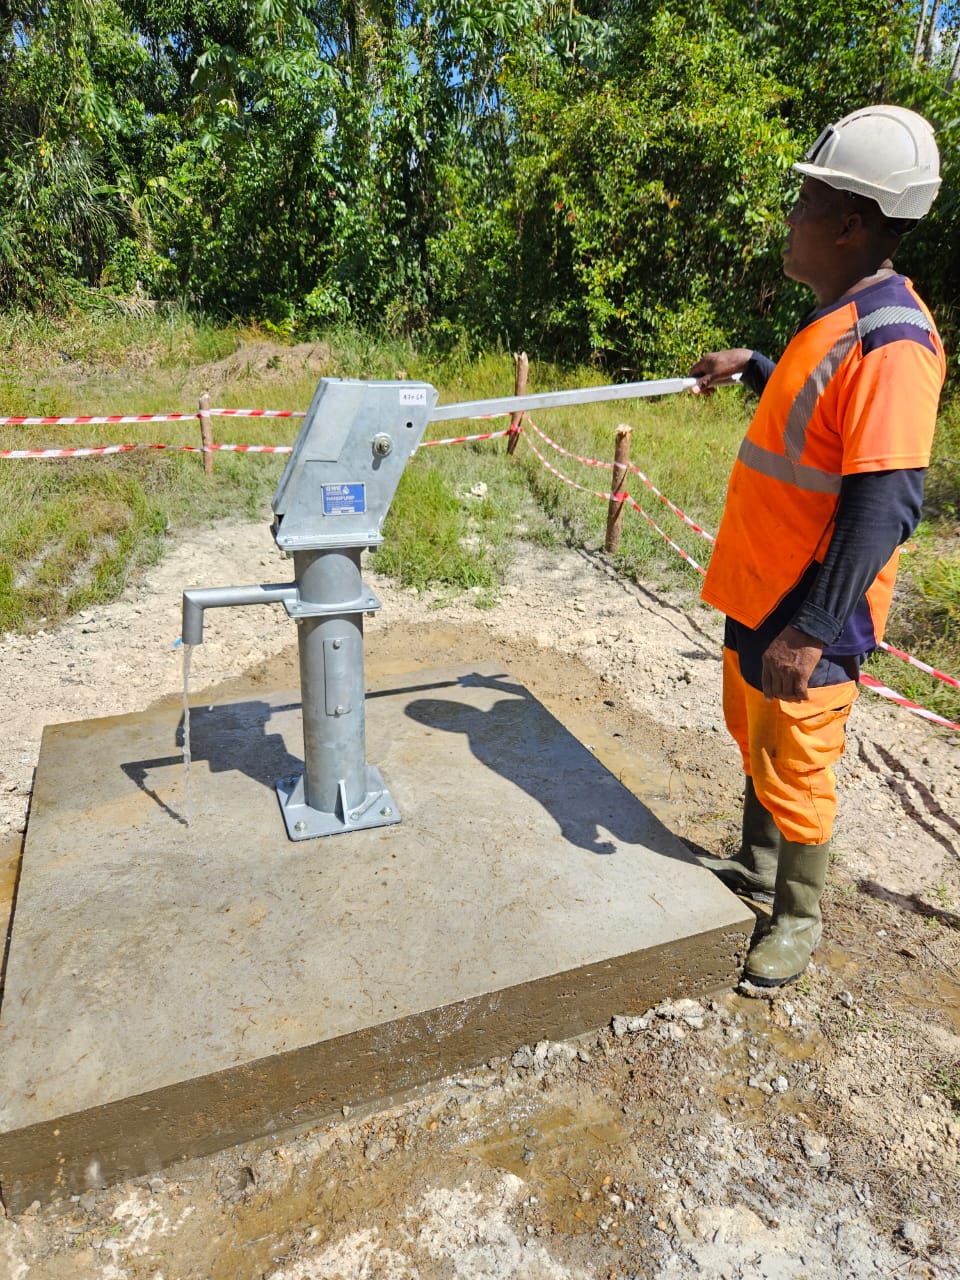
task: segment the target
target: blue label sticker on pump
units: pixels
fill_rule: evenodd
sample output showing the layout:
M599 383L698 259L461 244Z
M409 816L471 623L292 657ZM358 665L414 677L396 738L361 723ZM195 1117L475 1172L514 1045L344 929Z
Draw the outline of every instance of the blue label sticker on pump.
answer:
M325 484L321 486L322 502L322 511L324 515L351 515L362 514L366 512L365 483Z

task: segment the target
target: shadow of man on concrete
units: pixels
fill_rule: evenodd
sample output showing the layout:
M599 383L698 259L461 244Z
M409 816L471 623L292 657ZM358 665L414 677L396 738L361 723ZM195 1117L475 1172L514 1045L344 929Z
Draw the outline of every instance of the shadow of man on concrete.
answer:
M465 735L475 758L528 794L556 820L564 841L597 855L613 855L624 845L641 845L647 849L688 863L696 860L668 829L592 755L588 748L577 739L524 688L506 675L487 676L476 673L460 678L460 687L484 688L505 694L485 710L455 698L420 698L409 703L405 714L430 730ZM509 822L510 815L496 814L495 820ZM601 830L614 837L605 839Z

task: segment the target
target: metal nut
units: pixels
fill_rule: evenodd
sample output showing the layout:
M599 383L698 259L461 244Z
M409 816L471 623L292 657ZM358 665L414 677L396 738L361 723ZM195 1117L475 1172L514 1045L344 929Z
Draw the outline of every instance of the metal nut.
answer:
M301 834L307 831L307 822L301 819L296 822L293 829L296 833Z
M392 451L392 440L390 436L385 433L378 433L373 440L373 450L376 455L382 457L386 457Z

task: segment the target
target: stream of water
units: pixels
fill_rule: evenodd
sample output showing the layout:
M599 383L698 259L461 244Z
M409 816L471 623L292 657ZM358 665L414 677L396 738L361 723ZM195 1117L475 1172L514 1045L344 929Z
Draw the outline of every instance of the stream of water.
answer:
M184 643L183 647L183 753L184 775L184 818L187 825L191 827L193 818L193 806L191 784L190 711L188 697L191 659L194 646Z

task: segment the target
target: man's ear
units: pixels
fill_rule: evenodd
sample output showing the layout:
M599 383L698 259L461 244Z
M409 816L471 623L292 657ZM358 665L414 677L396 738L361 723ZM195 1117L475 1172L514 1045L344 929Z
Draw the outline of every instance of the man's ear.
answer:
M865 221L862 214L856 211L849 211L843 215L843 221L841 230L836 239L837 245L844 245L862 242L867 233Z

